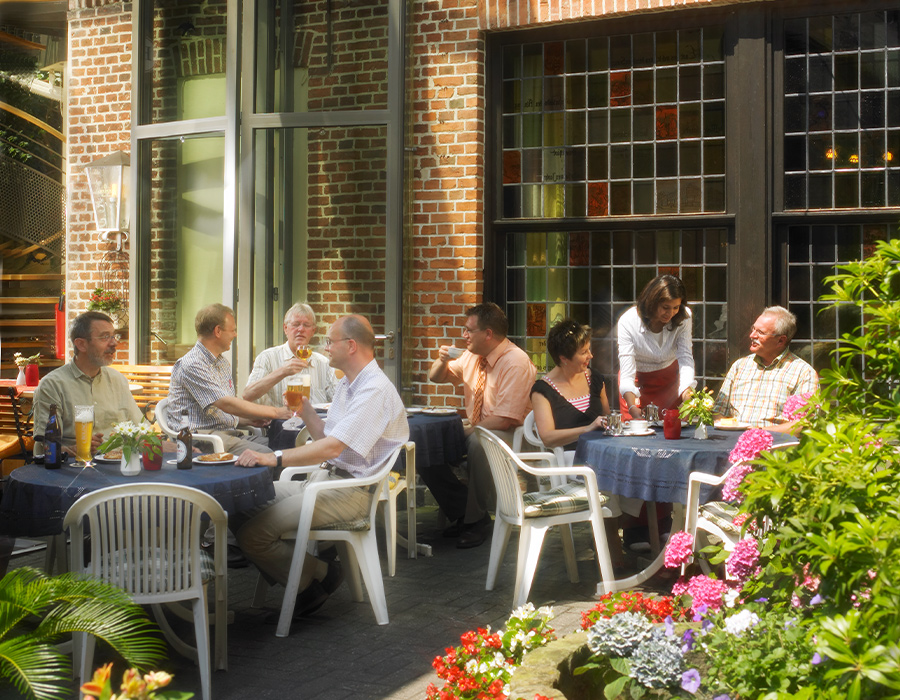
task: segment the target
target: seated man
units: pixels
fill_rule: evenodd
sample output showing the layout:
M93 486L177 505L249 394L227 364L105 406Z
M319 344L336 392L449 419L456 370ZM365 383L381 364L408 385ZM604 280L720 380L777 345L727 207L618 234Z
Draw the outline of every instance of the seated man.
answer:
M457 522L445 532L446 536L460 535L456 547L468 548L480 545L485 540L485 531L490 520L487 512L494 508L496 493L486 455L474 426L486 427L510 444L516 426L520 426L531 409L530 392L536 376L536 369L526 353L507 338L508 320L500 307L492 303L484 303L468 309L463 334L467 342L467 350L458 359L450 360L449 346L441 346L429 373L429 379L434 382L450 382L463 386L467 415L471 425L466 428L467 444L468 486L464 486L449 469L418 471L447 517Z
M144 418L130 391L128 381L122 374L108 366L114 361L119 337L109 316L98 311L88 311L76 317L71 326L69 335L74 351L72 360L44 376L34 394L34 430L37 441L42 437L47 421L51 404L57 404L64 449L74 455L75 436L74 409L75 405L94 405L94 425L91 449L96 450L116 423L129 420L138 425Z
M399 394L374 359L375 336L371 326L363 316L353 315L340 318L333 324L325 341L325 349L331 356L331 364L345 374L338 382L332 404L324 422L305 398L300 412L315 440L303 446L267 454L246 450L237 463L244 466L260 465L274 467L330 462L330 469L309 477L338 479L369 476L382 468L394 450L409 439L409 430L405 409ZM295 543L281 539L282 534L297 532L306 481L277 481L275 501L243 520L240 516L235 523L238 543L245 554L269 580L286 585ZM342 581L342 573L335 562L326 563L307 554L300 581L296 615L308 613L321 606ZM367 514L368 497L361 489L322 492L317 499L312 528L355 519Z
M309 366L311 374L311 387L310 400L314 403L326 403L332 400L337 379L327 357L314 351L308 359L299 359L296 353L299 347L310 345L317 329L315 314L312 308L306 304L296 303L285 314L283 328L287 342L282 345L266 349L257 357L242 396L244 400L256 402L265 405L281 407L285 404L283 396L286 389L286 379Z
M267 439L262 436L249 436L237 429L240 423L262 426L274 419L287 419L291 414L286 407L263 406L236 397L232 377L231 363L222 355L230 349L236 334L236 325L233 310L221 304L212 304L201 309L194 320L198 339L194 347L174 364L169 389L168 419L172 427L180 424L182 410L186 410L192 431L216 434L221 437L226 451L239 454L249 447L268 452Z
M740 423L777 432L791 432L797 421L784 422L781 416L786 400L794 395L818 390L818 376L811 366L791 352L788 347L796 331L796 316L780 305L765 308L750 330L750 355L737 360L730 368L716 399L713 411L717 418L722 416L735 417Z

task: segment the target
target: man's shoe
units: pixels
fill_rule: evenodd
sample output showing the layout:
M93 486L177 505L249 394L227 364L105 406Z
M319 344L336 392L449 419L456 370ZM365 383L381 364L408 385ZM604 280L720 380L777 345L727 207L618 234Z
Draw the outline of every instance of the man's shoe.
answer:
M456 547L460 549L464 549L473 548L481 545L485 539L485 534L481 529L476 528L472 529L468 529L462 533L457 542Z
M313 580L311 584L299 594L298 593L293 617L295 618L306 616L312 614L322 607L329 597L329 592L326 591L321 582L317 580Z
M328 562L328 570L326 576L320 581L322 589L329 595L333 594L343 582L344 578L342 567L339 562L333 561Z
M227 550L227 567L234 569L245 568L249 565L249 561L237 545L228 545Z
M442 537L447 538L458 538L463 533L465 526L461 517L442 531Z

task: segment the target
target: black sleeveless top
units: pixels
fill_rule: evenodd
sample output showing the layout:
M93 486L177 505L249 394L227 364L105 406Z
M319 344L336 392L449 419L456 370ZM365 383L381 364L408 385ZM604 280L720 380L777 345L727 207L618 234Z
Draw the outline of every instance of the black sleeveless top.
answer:
M539 393L549 401L554 419L556 429L565 429L586 426L603 414L603 407L601 398L604 390L604 383L603 376L591 368L590 373L590 396L588 409L583 413L576 408L549 383L543 379L536 380L531 393ZM566 450L574 450L578 440L563 447Z

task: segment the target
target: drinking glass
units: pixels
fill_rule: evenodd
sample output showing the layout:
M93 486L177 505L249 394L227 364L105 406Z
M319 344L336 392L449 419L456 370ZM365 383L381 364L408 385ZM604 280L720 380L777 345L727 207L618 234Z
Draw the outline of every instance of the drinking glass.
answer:
M91 446L94 418L94 409L93 405L76 405L74 408L74 421L76 444L76 458L82 467L89 466L91 461Z
M296 415L302 406L302 398L305 397L309 401L311 386L311 377L308 371L301 371L301 372L288 378L286 381L285 399L287 407L292 411L292 417L283 424L283 429L294 430L299 430L303 425L303 421Z
M312 348L308 345L301 345L296 348L295 354L299 359L304 360L309 360L312 354Z

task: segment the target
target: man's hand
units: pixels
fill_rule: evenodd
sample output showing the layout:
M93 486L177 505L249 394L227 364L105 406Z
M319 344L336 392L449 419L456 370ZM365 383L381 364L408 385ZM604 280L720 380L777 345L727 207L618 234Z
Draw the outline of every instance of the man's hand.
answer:
M298 373L309 366L308 360L302 360L294 356L285 362L280 369L283 378L294 375Z
M251 450L245 450L238 458L237 465L245 467L264 466L275 466L276 462L275 456L271 453L258 453Z
M91 440L91 448L92 452L96 451L103 442L103 437L104 437L103 433L93 433Z
M438 358L441 363L447 363L451 359L449 355L449 351L451 346L444 345L439 347L439 353Z
M265 419L258 419L252 420L247 422L248 425L255 427L262 428L268 426L271 422L271 420Z

